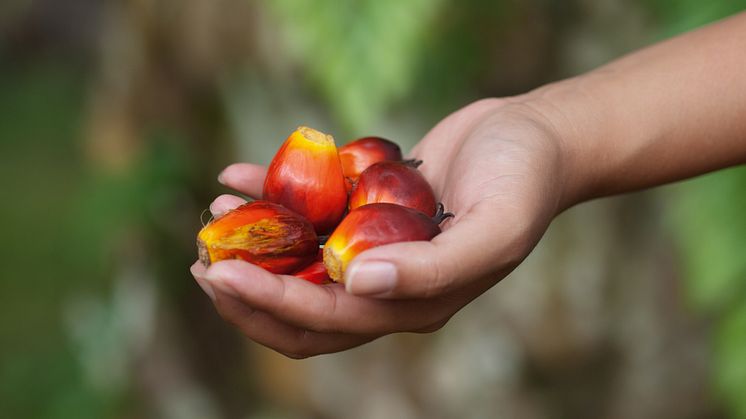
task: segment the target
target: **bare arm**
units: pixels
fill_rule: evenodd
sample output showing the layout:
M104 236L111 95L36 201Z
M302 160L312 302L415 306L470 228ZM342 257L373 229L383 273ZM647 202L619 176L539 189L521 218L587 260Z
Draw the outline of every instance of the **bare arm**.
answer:
M587 74L538 89L520 100L528 99L553 122L561 134L568 157L568 203L575 201L647 187L746 162L746 12L631 54Z

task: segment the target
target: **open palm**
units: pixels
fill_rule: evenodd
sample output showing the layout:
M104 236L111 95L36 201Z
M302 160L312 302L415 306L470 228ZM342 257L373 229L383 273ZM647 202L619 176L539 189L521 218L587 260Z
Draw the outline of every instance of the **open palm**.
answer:
M393 332L432 332L443 326L453 314L500 280L521 262L539 239L554 216L563 206L563 175L561 141L540 114L517 101L490 99L471 104L444 119L412 150L411 156L425 161L420 169L433 187L436 195L455 216L442 225L444 232L429 242L396 243L368 250L351 262L346 286L339 284L320 286L289 276L272 274L256 266L237 260L219 262L206 269L198 262L191 267L192 273L214 302L219 313L251 339L291 357L304 357L348 349ZM260 198L265 168L250 164L234 164L221 173L221 183L255 198ZM239 197L224 195L212 202L211 211L218 215L242 203ZM387 289L381 289L371 265L392 267L395 274Z

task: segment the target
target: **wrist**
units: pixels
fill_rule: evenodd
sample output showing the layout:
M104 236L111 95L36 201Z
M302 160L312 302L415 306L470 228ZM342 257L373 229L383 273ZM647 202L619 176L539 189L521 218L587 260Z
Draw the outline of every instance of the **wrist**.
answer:
M509 103L517 105L525 109L537 123L541 125L550 139L556 143L560 163L558 176L562 176L559 207L561 211L584 201L604 195L605 185L603 178L603 169L610 166L614 151L605 149L609 143L595 140L609 135L604 132L604 122L607 118L602 108L584 86L586 80L579 78L573 78L543 86L525 94L508 99Z

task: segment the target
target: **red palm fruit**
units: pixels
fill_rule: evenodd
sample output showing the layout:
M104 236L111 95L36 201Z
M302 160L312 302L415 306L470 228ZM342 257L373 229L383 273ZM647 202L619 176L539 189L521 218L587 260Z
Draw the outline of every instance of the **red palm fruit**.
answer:
M323 284L330 283L331 281L323 261L323 251L319 249L316 259L311 264L296 272L292 273L292 275L316 284Z
M400 147L394 142L378 137L364 137L346 144L339 148L339 154L342 165L344 176L352 181L356 180L363 171L376 162L387 160L402 160L402 153Z
M200 261L206 266L221 260L232 259L241 259L259 266L273 273L287 274L311 263L318 254L318 239L310 222L299 215L277 204L264 201L255 201L239 206L207 224L198 234L197 243Z
M438 225L445 219L453 215L449 213L444 213L442 203L439 207L438 212L432 219L419 211L399 205L388 203L373 203L354 209L348 214L328 239L324 248L324 263L331 278L337 282L344 282L344 273L350 261L357 255L367 249L387 244L398 242L430 240L442 231Z
M388 202L419 210L429 216L434 216L436 212L436 202L434 193L432 188L420 171L405 162L383 161L374 164L364 171L360 176L350 195L349 204L350 210L372 203Z
M318 234L328 233L336 226L343 216L347 206L347 191L340 161L333 137L307 127L298 127L280 148L269 166L263 189L263 199L280 204L307 218L313 225Z

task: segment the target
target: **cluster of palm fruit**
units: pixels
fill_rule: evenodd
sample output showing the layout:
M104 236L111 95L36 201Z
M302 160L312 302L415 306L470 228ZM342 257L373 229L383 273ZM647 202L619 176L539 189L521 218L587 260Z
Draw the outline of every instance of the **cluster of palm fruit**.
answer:
M391 141L377 137L364 137L337 148L331 136L307 127L298 127L282 145L269 166L263 189L263 199L244 204L209 222L198 234L197 243L200 259L205 266L224 259L242 259L277 274L290 274L315 283L344 282L345 269L354 257L366 249L395 242L429 240L441 232L439 224L450 216L436 200L432 188L417 168L423 162L416 160L402 160L401 148Z

